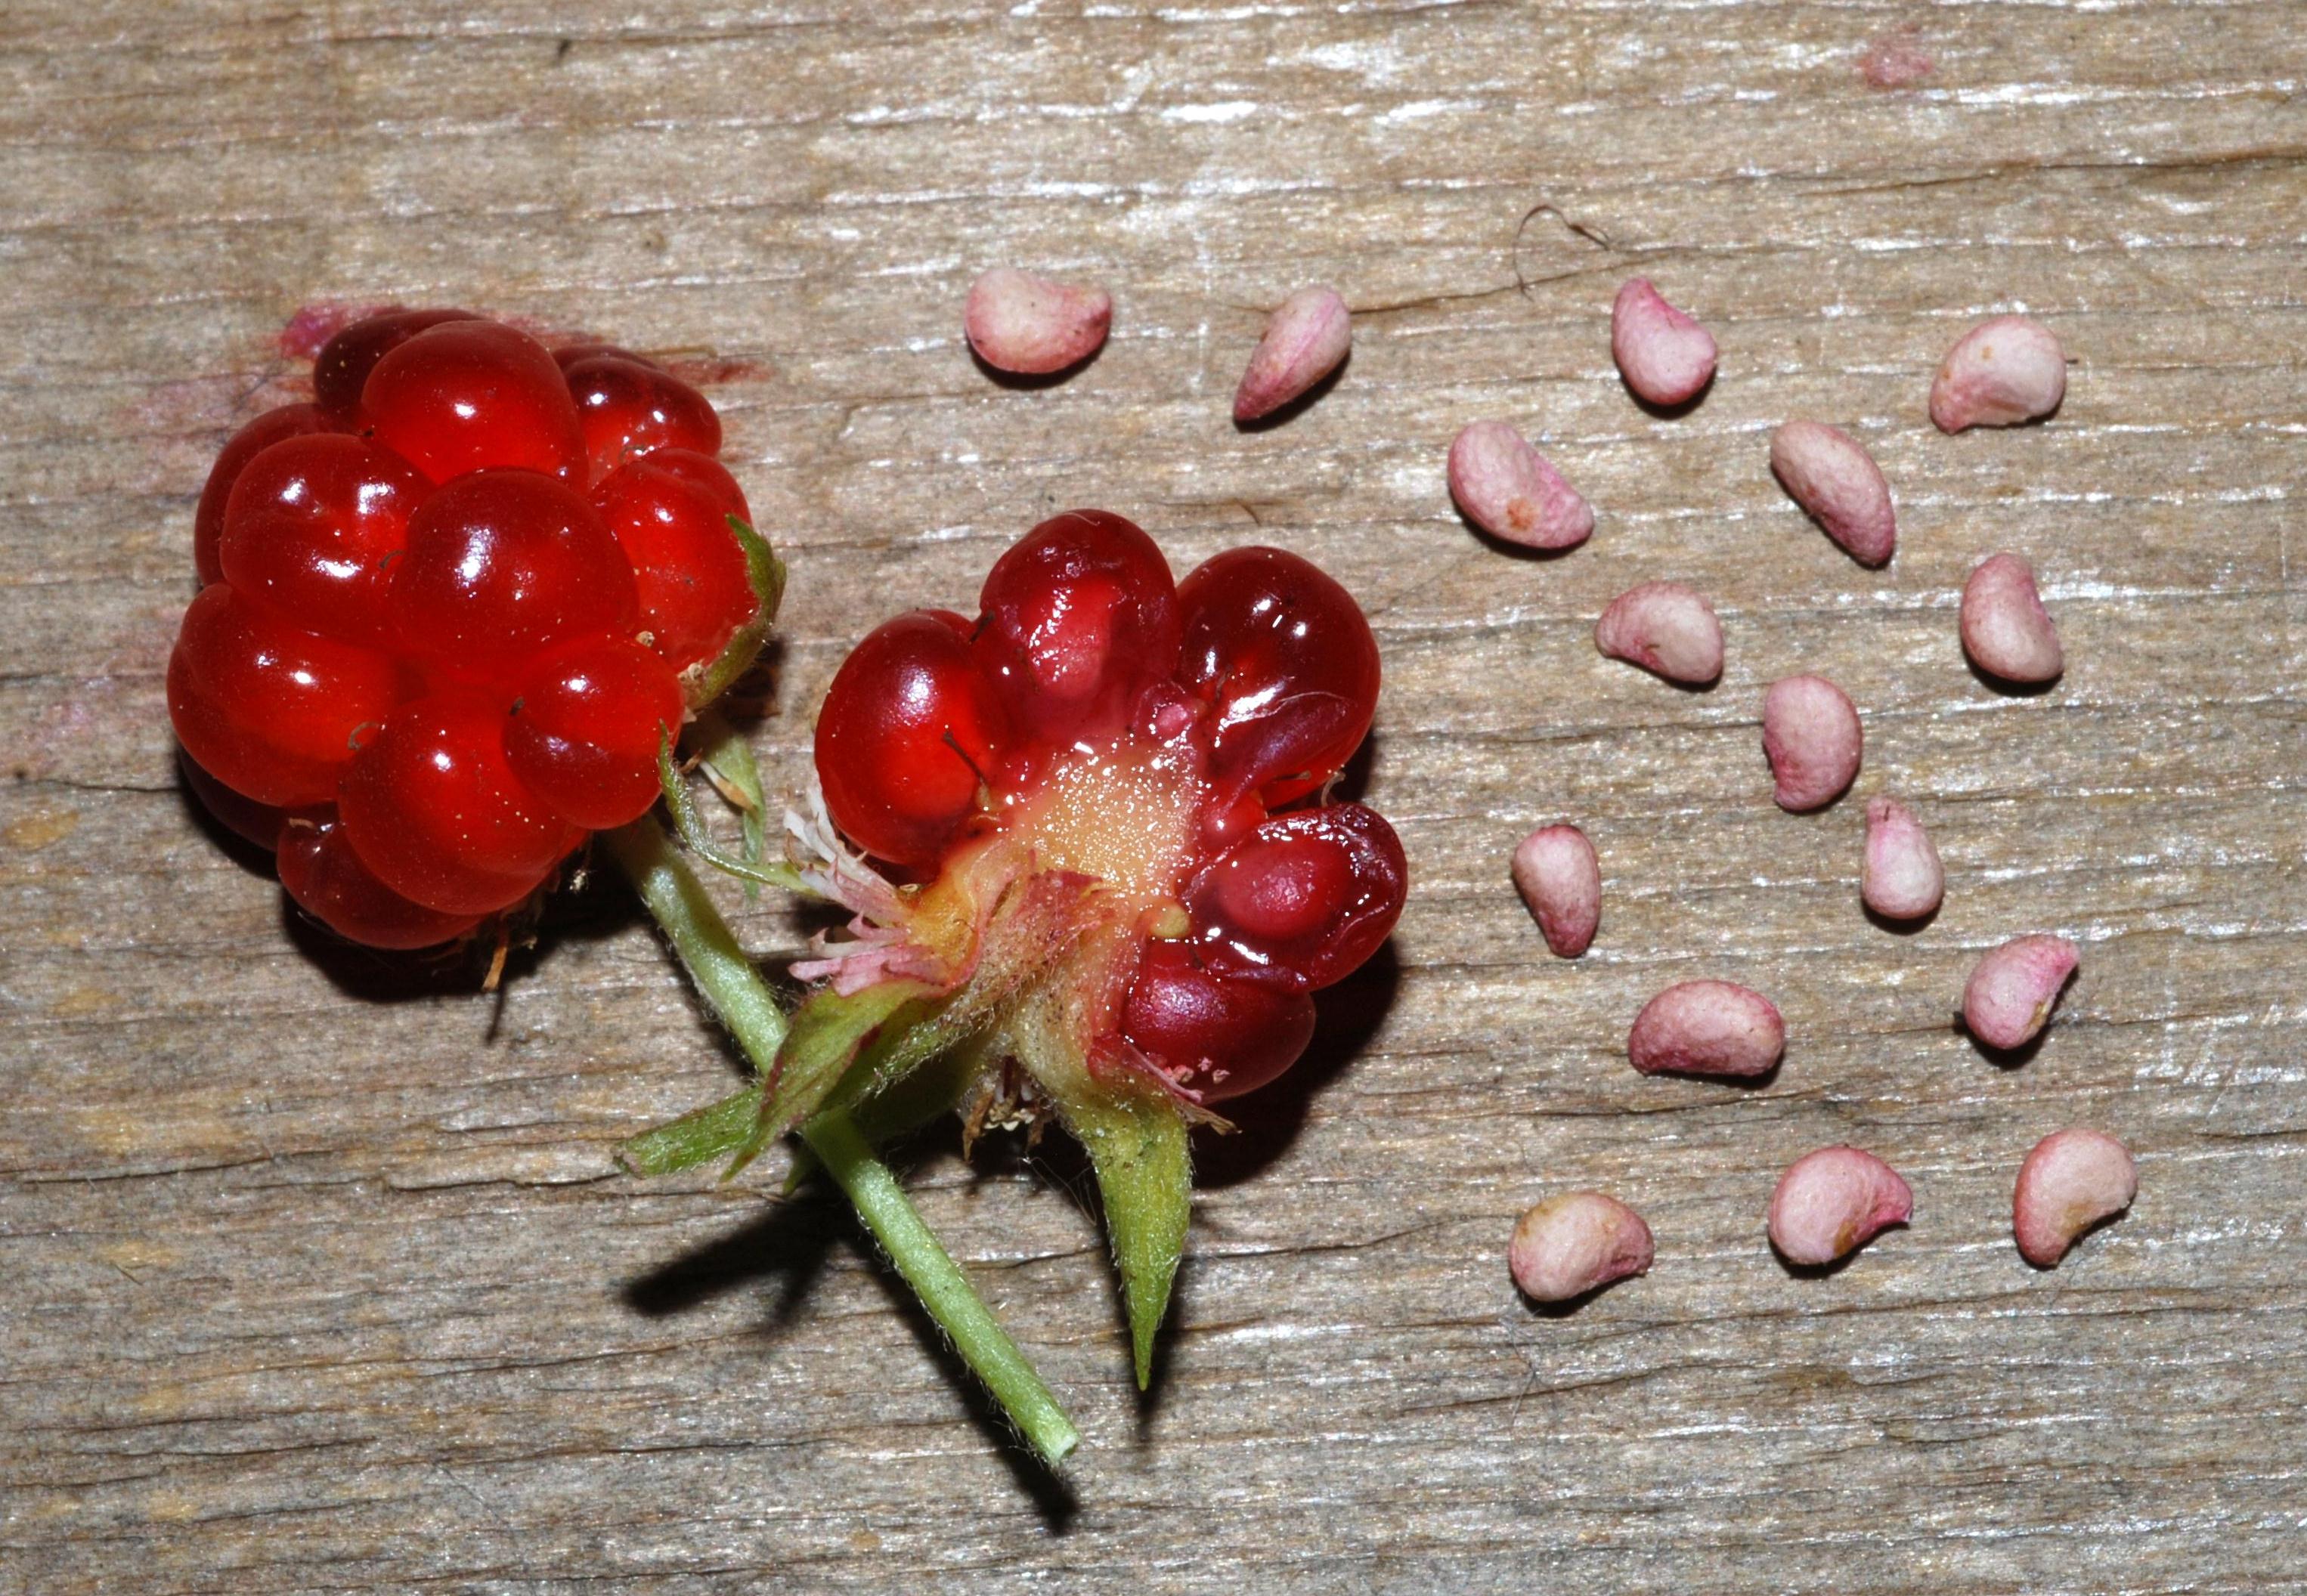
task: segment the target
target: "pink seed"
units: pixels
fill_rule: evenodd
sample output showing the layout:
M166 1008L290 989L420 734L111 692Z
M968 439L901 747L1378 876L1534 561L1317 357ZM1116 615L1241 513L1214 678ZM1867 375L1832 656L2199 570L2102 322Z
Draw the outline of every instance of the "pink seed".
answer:
M1819 808L1845 792L1860 769L1864 733L1855 707L1840 687L1822 678L1806 674L1777 681L1766 692L1762 719L1763 749L1774 777L1776 802L1786 810L1799 812Z
M1633 1208L1599 1192L1577 1191L1548 1199L1522 1214L1514 1227L1508 1250L1509 1268L1519 1289L1541 1303L1568 1301L1616 1280L1646 1273L1654 1259L1654 1241L1649 1226Z
M1714 375L1718 353L1714 338L1699 323L1668 303L1648 278L1629 279L1617 293L1612 309L1612 353L1625 384L1641 400L1663 408L1679 405L1703 391Z
M1104 344L1111 325L1111 300L1102 288L1062 284L1005 267L989 270L974 282L966 299L965 333L975 354L996 369L1015 374L1039 375L1060 371L1088 358Z
M1771 1242L1788 1262L1799 1266L1822 1266L1845 1257L1890 1225L1907 1224L1913 1211L1912 1191L1907 1182L1879 1157L1848 1145L1814 1150L1789 1166L1780 1178L1771 1199L1767 1225Z
M1589 948L1598 929L1601 884L1596 851L1584 833L1574 824L1557 824L1534 831L1517 847L1510 865L1513 880L1553 954L1567 959L1579 957Z
M1864 566L1879 567L1891 559L1896 539L1893 505L1886 479L1867 451L1846 432L1814 421L1796 419L1776 429L1770 444L1770 465L1788 492L1833 541Z
M1966 653L1981 671L2013 683L2036 684L2053 681L2063 672L2063 653L2056 627L2043 605L2032 570L2024 559L2007 551L1990 556L1974 569L1965 585L1960 610L1960 634Z
M1551 550L1568 549L1583 542L1591 533L1595 519L1590 506L1512 426L1497 421L1470 424L1456 437L1448 454L1447 480L1453 498L1470 520L1492 535L1525 546Z
M1333 288L1313 286L1293 293L1273 313L1240 381L1232 406L1236 422L1250 422L1268 414L1308 392L1346 358L1351 341L1351 316L1344 301Z
M2139 1189L2135 1160L2123 1144L2101 1131L2078 1127L2059 1131L2039 1141L2023 1161L2013 1194L2013 1232L2023 1258L2039 1268L2053 1268L2087 1230L2131 1207Z
M1628 1036L1627 1051L1632 1065L1644 1074L1670 1073L1748 1078L1768 1073L1784 1053L1784 1022L1777 1008L1761 994L1734 984L1717 980L1699 980L1675 985L1658 994L1642 1009Z
M2005 315L1982 322L1964 334L1947 353L1932 386L1929 406L1932 421L1941 431L1952 434L1975 425L2009 426L2052 414L2063 401L2066 382L2065 355L2059 339L2045 325L2025 316Z
M1594 633L1597 648L1606 656L1628 661L1672 682L1699 687L1719 679L1724 664L1724 643L1720 623L1708 600L1695 590L1678 582L1660 581L1639 585L1614 599L1600 616Z
M2079 965L2079 949L2074 943L2051 935L2028 935L2009 941L1983 956L1969 976L1963 998L1963 1019L1975 1038L1991 1047L2008 1051L2023 1046L2040 1033L2060 993Z
M1944 873L1938 853L1913 810L1894 798L1878 796L1869 800L1866 811L1866 832L1862 872L1862 902L1876 914L1891 920L1915 920L1934 913L1943 901Z

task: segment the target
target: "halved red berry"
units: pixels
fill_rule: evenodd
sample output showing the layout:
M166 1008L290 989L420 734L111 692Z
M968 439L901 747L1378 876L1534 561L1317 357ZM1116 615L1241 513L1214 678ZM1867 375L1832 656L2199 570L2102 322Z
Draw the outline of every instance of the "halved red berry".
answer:
M1209 561L1173 592L1161 551L1131 523L1097 511L1046 521L1005 555L988 575L979 621L924 610L889 622L857 645L835 679L818 722L816 758L830 817L860 848L915 873L933 902L948 883L966 903L1016 871L1061 877L1042 905L1080 892L1081 967L1045 977L1119 1033L1085 1043L1144 1056L1173 1084L1206 1100L1253 1089L1290 1066L1311 1034L1311 992L1338 981L1367 960L1394 926L1407 888L1407 860L1390 825L1359 803L1268 814L1333 777L1368 732L1379 686L1375 642L1351 595L1306 561L1278 550L1240 550ZM1014 944L985 957L1008 980L1037 953ZM939 870L965 844L969 863L958 876Z
M1182 944L1159 941L1149 943L1125 1006L1120 1033L1179 1086L1212 1103L1237 1097L1266 1084L1287 1071L1301 1056L1316 1028L1314 999L1303 990L1246 977L1222 975L1203 967Z
M301 404L276 407L255 417L226 443L210 470L194 512L193 549L196 573L203 585L225 579L219 550L230 495L242 472L259 453L287 439L338 430L335 421L318 405Z
M717 462L690 451L667 448L622 465L596 484L591 499L632 566L641 626L656 652L677 670L716 656L741 627L751 621L758 609L742 550L727 525L729 516L750 520L742 491Z
M361 404L367 380L382 357L421 331L445 322L476 320L470 312L455 309L412 310L396 306L344 327L322 346L314 362L313 377L314 397L320 407L347 426L364 423Z
M1197 873L1183 895L1196 946L1213 969L1289 979L1314 990L1333 984L1365 962L1390 934L1402 907L1408 868L1399 840L1385 819L1363 805L1345 802L1268 819Z
M580 838L578 830L552 815L513 773L504 750L505 711L489 698L450 692L406 704L366 740L345 772L339 792L339 811L349 841L364 865L388 888L424 907L449 915L481 915L509 907L527 895Z
M383 610L389 566L405 547L409 516L432 487L398 457L349 434L297 436L264 449L243 471L228 504L219 554L225 576L236 589L277 615L322 635L373 647L390 646L393 636Z
M1001 736L1000 713L972 659L965 620L952 612L921 610L889 620L861 642L845 661L828 693L815 733L815 756L829 813L839 827L868 852L901 866L932 864L978 806L985 773L996 767Z
M462 320L437 322L389 349L377 360L363 390L360 409L373 437L436 483L488 468L518 468L582 482L587 452L577 409L559 367L540 343L512 328L484 320Z
M631 634L638 621L638 606L631 568L599 516L571 487L534 472L498 468L458 478L434 492L410 518L406 552L391 567L386 609L403 649L441 675L472 679L505 679L541 652L574 638Z
M579 416L592 479L597 481L629 460L670 447L690 450L709 457L718 452L722 440L722 426L711 405L693 388L653 364L618 350L605 350L561 363Z
M509 765L531 792L562 819L588 830L622 825L647 812L658 795L657 759L662 738L678 733L683 716L682 692L673 670L649 650L624 639L596 639L569 644L542 658L523 680L505 728Z
M480 923L478 915L450 915L426 909L392 892L361 862L340 824L331 817L316 824L289 825L281 834L277 858L278 877L292 900L337 934L363 945L389 950L412 950L436 945L469 933Z
M1380 681L1378 653L1368 626L1350 593L1311 563L1279 549L1244 548L1218 555L1190 574L1178 590L1185 626L1180 682L1214 705L1212 776L1224 795L1256 794L1269 809L1315 790L1337 772L1364 740L1374 715Z
M1177 667L1180 634L1175 584L1157 544L1132 522L1104 511L1074 511L1042 523L996 561L980 593L982 612L973 644L982 670L1020 739L1047 747L1102 741L1125 728L1145 689L1171 676Z
M339 775L352 758L355 732L386 719L400 697L401 674L392 661L380 653L305 632L270 615L225 583L204 587L186 613L168 668L167 689L171 720L179 741L193 760L232 789L260 804L287 807L325 803L333 799Z

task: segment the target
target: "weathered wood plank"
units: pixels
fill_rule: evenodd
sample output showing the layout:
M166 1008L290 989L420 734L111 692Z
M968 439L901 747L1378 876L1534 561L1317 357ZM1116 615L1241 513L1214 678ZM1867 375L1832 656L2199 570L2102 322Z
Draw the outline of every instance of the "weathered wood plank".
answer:
M2307 317L2296 7L2268 4L1158 4L664 5L641 17L510 0L288 10L24 0L0 21L0 976L9 1105L0 1133L0 1590L895 1590L954 1584L1105 1590L2269 1591L2300 1584L2303 1232L2307 602L2293 566ZM1093 501L1141 518L1180 568L1252 538L1312 554L1363 597L1389 670L1366 790L1401 825L1418 883L1389 959L1334 995L1314 1059L1204 1154L1205 1184L1159 1400L1138 1408L1077 1159L924 1149L919 1200L1076 1410L1090 1444L1061 1488L1003 1447L927 1329L826 1200L611 1175L615 1139L724 1087L733 1066L613 887L576 894L495 1003L470 975L344 952L292 922L268 877L197 824L174 789L159 678L185 589L191 501L218 442L289 374L275 339L299 304L446 299L725 361L729 455L795 569L778 690L758 741L773 790L803 781L812 706L865 617L904 603L967 603L993 554L1049 508ZM1842 680L1866 716L1868 790L1916 802L1949 866L1946 909L1908 936L1857 911L1858 803L1797 819L1771 806L1755 731L1762 687L1797 668ZM1121 307L1105 354L1055 390L996 388L960 347L959 296L981 266L1010 258L1104 279ZM1619 1051L1631 1014L1659 984L1711 972L1773 992L1793 1037L1780 1077L1759 1092L1635 1077ZM1917 1220L1826 1281L1789 1277L1760 1235L1776 1170L1834 1139L1879 1150L1915 1182ZM1441 451L1467 420L1522 423L1598 506L1591 546L1540 562L1482 545L1447 505ZM1942 439L1922 411L1937 355L1971 316L2018 303L2055 320L2076 361L2068 405L2047 428ZM2073 1119L2115 1128L2141 1155L2139 1208L2054 1275L2027 1269L2007 1241L2009 1182L2036 1137ZM1658 1231L1657 1269L1564 1318L1518 1302L1499 1255L1522 1205L1580 1183L1619 1191ZM1851 425L1891 476L1904 537L1886 572L1850 566L1769 481L1767 429L1797 411ZM1238 433L1223 405L1266 307L1307 277L1335 281L1359 311L1351 369L1286 426ZM2036 563L2071 656L2052 693L2006 699L1963 669L1952 608L1968 565L1998 546ZM2046 1046L2016 1069L1982 1060L1950 1018L1979 949L2036 927L2076 935L2086 956ZM1632 271L1655 274L1721 338L1723 377L1690 415L1659 421L1629 404L1608 361L1608 300ZM1671 573L1714 593L1731 638L1722 685L1684 695L1593 655L1591 620L1623 586ZM1608 883L1600 941L1574 966L1547 960L1503 874L1523 830L1566 814L1592 832ZM1871 90L1852 64L1869 39L1909 23L1937 69L1919 90ZM789 952L802 927L728 895L752 945Z

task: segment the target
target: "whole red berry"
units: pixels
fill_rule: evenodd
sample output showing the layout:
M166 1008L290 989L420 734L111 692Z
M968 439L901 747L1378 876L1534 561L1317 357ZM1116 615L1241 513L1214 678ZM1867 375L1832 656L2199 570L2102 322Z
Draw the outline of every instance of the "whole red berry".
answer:
M1337 772L1366 737L1376 705L1380 672L1376 645L1358 605L1341 585L1309 562L1281 550L1248 547L1220 554L1189 575L1178 591L1185 624L1180 682L1214 705L1212 774L1224 794L1254 793L1271 809L1316 789Z
M356 731L386 719L400 697L401 674L391 660L380 653L302 631L263 610L227 584L204 587L186 613L168 668L167 688L171 720L179 741L192 758L234 790L260 804L286 807L330 802L352 754Z
M1149 944L1125 1004L1120 1033L1179 1086L1213 1103L1241 1095L1272 1081L1297 1062L1313 1035L1316 1020L1315 1001L1303 990L1245 977L1222 975L1200 965L1187 947L1158 940Z
M682 718L682 696L674 672L659 656L629 640L582 640L543 656L522 679L505 729L509 765L528 789L562 819L588 830L622 825L647 812L658 795L657 759L661 739L678 732Z
M400 644L408 654L443 677L504 680L538 653L567 640L632 633L639 617L633 575L618 544L593 508L570 486L533 472L498 468L459 477L433 492L410 517L406 553L391 566L386 609Z
M255 802L232 789L198 764L179 744L177 762L184 786L216 823L266 851L273 851L290 816L287 810Z
M569 368L579 362L597 357L613 357L656 369L663 369L649 358L617 345L597 341L579 341L553 346L551 351L555 363L565 373Z
M211 468L200 498L194 516L193 549L196 573L203 585L224 580L219 549L230 494L243 471L258 454L286 439L336 430L333 420L317 405L300 404L278 407L256 416L227 442Z
M597 481L629 460L668 447L690 450L709 457L719 451L723 428L711 405L696 389L650 363L620 351L592 354L572 362L562 361L568 386L578 409L592 480Z
M360 404L368 378L382 356L419 332L444 322L477 320L469 312L454 309L411 310L395 306L344 327L322 346L314 362L313 384L316 404L341 423L350 426L365 424Z
M339 790L339 811L351 845L364 865L390 891L444 915L481 915L508 907L527 896L579 838L579 831L552 815L510 768L503 745L508 717L502 705L486 697L449 692L413 702L394 713L362 747L346 771Z
M743 551L727 524L730 516L749 519L742 494L716 462L686 450L667 449L626 463L602 480L593 491L593 501L631 564L639 607L639 624L656 652L677 670L714 657L758 611Z
M684 718L681 670L720 654L759 611L745 550L728 523L748 516L742 490L710 456L671 445L718 446L718 421L700 394L645 359L604 344L548 353L534 337L460 311L391 309L342 329L322 349L313 371L317 403L270 411L244 428L219 456L195 516L195 561L207 589L187 612L168 670L168 699L189 788L226 824L275 852L290 896L343 935L374 946L415 948L458 935L534 892L585 832L636 818L656 798L658 740ZM589 450L628 462L606 497L623 522L614 532L586 493Z
M436 945L470 932L479 924L479 916L443 914L412 902L384 885L357 858L341 824L331 817L318 824L289 824L280 835L276 865L283 888L300 907L347 940L383 950L409 950Z
M1128 723L1142 693L1176 670L1180 634L1175 586L1166 561L1154 541L1130 521L1102 511L1076 511L1045 521L1004 554L989 573L981 594L982 617L973 643L980 667L1020 738L1051 747L1105 739Z
M932 864L977 807L984 773L996 766L1000 730L999 712L972 660L964 619L950 612L923 610L899 616L869 635L847 657L828 693L815 733L815 757L829 813L842 830L868 852L905 866Z
M372 369L363 391L360 409L373 437L436 483L488 468L519 468L582 482L587 452L577 409L559 367L540 344L512 328L483 320L459 320L429 326L387 350Z
M1266 821L1197 873L1184 894L1196 943L1208 963L1219 969L1299 980L1310 989L1329 986L1365 962L1389 935L1402 909L1408 869L1399 839L1383 817L1360 804L1346 803L1286 814Z
M409 516L432 488L397 456L346 433L294 437L264 449L243 471L228 504L219 554L226 580L262 607L315 633L373 647L390 647L393 635L383 610L389 566L405 547Z

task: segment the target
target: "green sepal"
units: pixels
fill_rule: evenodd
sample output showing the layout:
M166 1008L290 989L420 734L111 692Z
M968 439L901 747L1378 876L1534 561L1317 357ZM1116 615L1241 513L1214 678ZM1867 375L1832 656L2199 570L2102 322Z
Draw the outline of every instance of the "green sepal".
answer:
M757 602L757 614L733 636L715 660L692 666L682 674L684 702L693 710L712 704L753 664L764 644L782 600L787 577L786 568L767 541L744 521L733 515L725 518L745 555L749 584Z
M1096 1173L1131 1331L1136 1377L1142 1390L1150 1384L1154 1341L1166 1315L1190 1215L1191 1176L1187 1120L1174 1099L1157 1084L1124 1067L1093 1071L1076 1040L1081 1026L1068 1022L1060 1006L1035 1004L1020 1016L1011 1033L1016 1054L1088 1154Z
M671 737L661 732L657 767L662 795L682 844L716 869L750 883L769 885L806 896L818 896L792 865L783 861L753 863L730 854L714 841L695 803L694 795L674 759Z
M871 1080L868 1071L855 1071L843 1081L828 1105L838 1106L837 1099L854 1096L849 1114L856 1129L869 1145L878 1147L913 1132L957 1106L965 1093L987 1067L982 1056L969 1047L948 1049L906 1073L879 1087L854 1088L861 1078ZM820 1167L804 1144L796 1148L783 1191L790 1196Z
M699 758L700 764L720 794L738 810L743 841L742 860L759 868L767 857L767 800L758 764L750 744L734 726L716 713L700 721L700 729L708 734ZM748 897L756 894L761 883L747 881Z
M1150 1384L1154 1341L1166 1315L1188 1224L1191 1186L1187 1122L1172 1100L1156 1087L1108 1088L1091 1100L1064 1106L1066 1123L1087 1150L1097 1174L1111 1245L1121 1278L1132 1336L1136 1377L1141 1391Z
M888 1027L892 1036L918 1028L939 1000L936 989L922 983L893 978L845 996L828 987L814 993L795 1011L759 1107L751 1131L737 1150L725 1178L734 1177L768 1142L817 1113L863 1051Z
M616 1155L618 1164L630 1174L656 1176L681 1172L732 1153L748 1140L759 1119L761 1088L757 1084L707 1106L630 1138L621 1146Z

